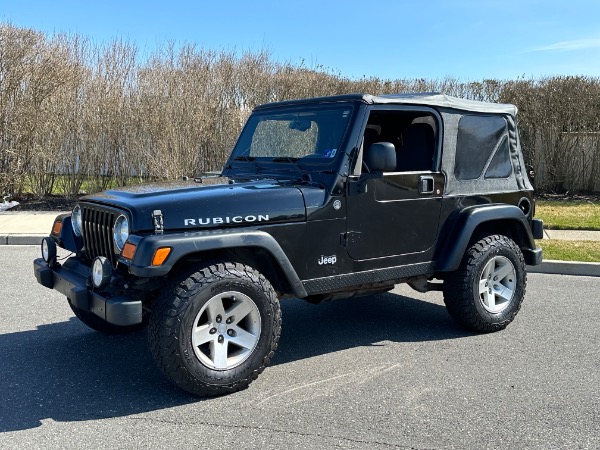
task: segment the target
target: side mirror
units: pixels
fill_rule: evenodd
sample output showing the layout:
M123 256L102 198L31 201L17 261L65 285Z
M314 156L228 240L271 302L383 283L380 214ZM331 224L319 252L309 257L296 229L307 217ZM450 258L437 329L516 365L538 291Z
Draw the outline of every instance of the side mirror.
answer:
M364 157L364 161L370 171L373 172L396 171L396 155L395 146L389 142L378 142L371 145L367 150Z

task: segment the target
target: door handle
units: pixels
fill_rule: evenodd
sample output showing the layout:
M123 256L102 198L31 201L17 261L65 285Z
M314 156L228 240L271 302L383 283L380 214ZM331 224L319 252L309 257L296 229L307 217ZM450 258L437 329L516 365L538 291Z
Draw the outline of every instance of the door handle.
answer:
M432 194L434 191L434 178L431 176L421 176L419 179L419 193L422 194Z

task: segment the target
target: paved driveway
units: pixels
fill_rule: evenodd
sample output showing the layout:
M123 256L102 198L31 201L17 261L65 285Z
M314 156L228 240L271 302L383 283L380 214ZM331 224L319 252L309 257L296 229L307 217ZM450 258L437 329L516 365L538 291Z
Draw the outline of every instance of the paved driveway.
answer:
M489 335L475 335L458 328L447 314L439 293L419 294L404 286L382 296L333 302L314 306L295 299L282 302L284 323L283 334L275 361L247 390L226 397L198 400L172 387L159 375L147 350L145 332L119 337L106 337L87 329L73 317L63 297L36 284L30 261L38 255L38 247L5 246L0 249L0 448L136 448L279 449L500 448L600 448L600 279L594 278L531 274L525 303L515 322L504 331Z

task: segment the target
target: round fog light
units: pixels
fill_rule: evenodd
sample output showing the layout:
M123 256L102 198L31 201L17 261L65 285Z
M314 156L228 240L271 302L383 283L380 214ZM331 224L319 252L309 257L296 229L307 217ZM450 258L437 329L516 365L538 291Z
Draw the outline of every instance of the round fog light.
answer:
M112 267L110 261L106 258L101 256L94 259L92 267L91 277L92 279L92 283L96 288L100 288L108 284L112 276Z
M56 244L50 237L46 237L42 239L41 245L41 249L42 257L47 263L51 263L56 257Z

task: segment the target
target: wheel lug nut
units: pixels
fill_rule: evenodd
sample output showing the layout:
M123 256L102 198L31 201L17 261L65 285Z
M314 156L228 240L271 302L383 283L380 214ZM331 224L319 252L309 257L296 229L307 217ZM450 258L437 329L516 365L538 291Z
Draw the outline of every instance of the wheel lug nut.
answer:
M234 320L234 316L231 316L227 318L226 322L227 324L231 324Z
M232 329L228 329L227 332L228 335L232 337L236 335L235 331Z
M218 338L218 343L222 344L224 341L224 337L221 335L219 335Z
M494 281L497 281L498 280L498 276L496 276L495 278L494 276Z
M210 334L215 334L217 331L217 329L213 327L213 329L212 327L209 331Z
M222 322L222 318L221 315L217 315L215 319L215 320L217 323L221 323Z

